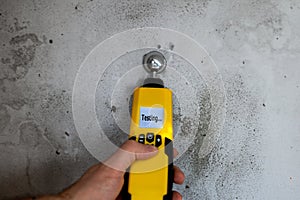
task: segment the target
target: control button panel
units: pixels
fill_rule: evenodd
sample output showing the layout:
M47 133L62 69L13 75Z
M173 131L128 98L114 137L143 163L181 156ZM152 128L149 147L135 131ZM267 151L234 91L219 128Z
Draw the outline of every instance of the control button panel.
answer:
M147 133L145 134L141 133L141 134L134 136L132 136L128 139L130 140L134 140L138 142L143 144L154 145L157 147L158 147L162 145L162 136L158 134L151 133Z

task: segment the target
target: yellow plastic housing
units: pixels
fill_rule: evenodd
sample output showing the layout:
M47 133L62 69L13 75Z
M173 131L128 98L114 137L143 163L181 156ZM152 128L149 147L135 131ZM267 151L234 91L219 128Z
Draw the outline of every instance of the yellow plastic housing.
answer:
M164 196L168 193L168 182L172 181L170 175L168 166L170 161L169 155L165 153L165 137L172 141L173 141L172 111L172 91L166 88L142 88L144 87L135 89L133 98L132 115L132 119L129 136L131 139L134 135L139 142L139 135L142 134L147 135L147 133L154 133L156 138L158 134L162 138L160 147L158 145L159 152L156 156L147 160L137 161L130 167L128 182L128 193L130 193L132 200L162 200ZM163 108L162 128L140 128L141 112L140 114L141 107L152 108ZM148 142L145 138L145 144L155 145L155 140L152 142Z

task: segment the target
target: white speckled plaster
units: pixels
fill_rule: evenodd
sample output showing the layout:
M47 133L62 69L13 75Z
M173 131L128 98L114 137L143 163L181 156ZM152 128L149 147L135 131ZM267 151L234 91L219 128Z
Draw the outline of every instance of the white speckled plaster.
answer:
M220 134L207 155L201 156L201 148L206 137L213 133L207 132L210 123L211 93L204 88L199 94L200 103L197 108L201 110L198 135L190 147L176 162L186 173L186 181L184 185L175 187L187 199L300 199L300 67L300 3L296 0L278 1L266 0L262 1L206 0L127 1L111 0L55 0L51 1L41 0L2 0L0 7L0 160L0 198L3 199L58 192L76 180L86 169L97 161L86 149L79 138L74 123L72 109L72 94L75 78L79 68L84 59L96 45L115 34L132 28L151 27L161 27L175 30L190 36L204 47L218 67L223 80L226 96L226 117ZM187 133L192 125L182 116L177 115L178 129ZM117 144L121 142L119 137L115 137L111 132L115 127L105 120L110 140ZM139 52L124 55L115 65L121 64L138 56ZM192 82L203 86L202 79L193 78ZM178 63L186 64L179 58L173 58ZM117 74L108 71L107 74L112 76Z

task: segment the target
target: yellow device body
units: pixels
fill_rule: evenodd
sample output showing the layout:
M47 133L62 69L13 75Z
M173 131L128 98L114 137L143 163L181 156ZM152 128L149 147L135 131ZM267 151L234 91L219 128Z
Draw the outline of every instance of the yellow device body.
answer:
M172 166L173 156L173 147L172 143L173 139L172 110L172 91L166 88L156 88L143 87L135 89L133 97L132 114L132 119L129 138L145 144L156 146L159 151L157 155L147 160L139 160L132 164L128 172L125 176L125 199L136 200L167 200L172 198L173 164Z

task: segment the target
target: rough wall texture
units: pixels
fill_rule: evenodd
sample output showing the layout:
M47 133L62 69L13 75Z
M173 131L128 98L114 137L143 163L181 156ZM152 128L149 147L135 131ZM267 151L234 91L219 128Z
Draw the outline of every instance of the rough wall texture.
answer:
M77 71L85 57L99 43L113 34L133 28L154 26L168 28L182 32L192 37L206 49L218 67L222 76L227 97L225 122L219 138L211 152L204 157L199 157L203 138L209 125L209 94L202 96L201 113L202 124L199 128L199 133L188 150L175 162L185 171L187 179L184 185L175 187L183 194L184 199L300 199L300 120L300 22L300 3L296 0L281 1L263 0L236 1L232 0L193 0L189 1L177 0L156 1L82 0L55 1L39 0L2 0L0 8L0 169L0 198L10 198L58 192L76 180L88 167L97 162L89 153L81 142L75 128L72 116L72 90ZM182 123L182 130L187 129L188 123ZM200 80L190 80L196 82Z

